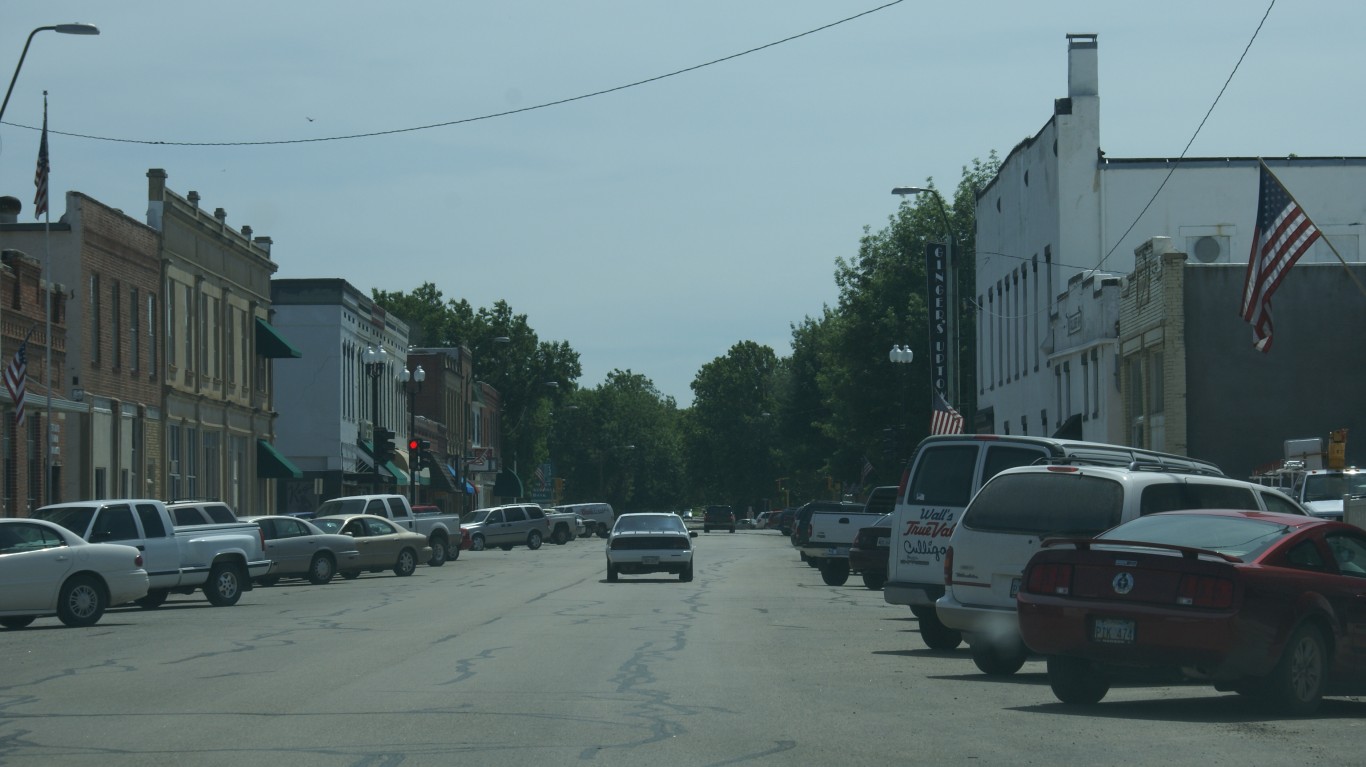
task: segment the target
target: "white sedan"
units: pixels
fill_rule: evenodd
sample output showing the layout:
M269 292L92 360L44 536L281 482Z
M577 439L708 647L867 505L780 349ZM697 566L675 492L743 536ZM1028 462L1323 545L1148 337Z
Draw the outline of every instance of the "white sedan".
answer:
M69 530L42 520L22 518L0 519L0 626L13 629L26 627L38 617L55 615L67 626L91 626L99 621L107 607L135 601L148 593L148 578L139 549L121 544L89 543Z
M672 513L627 513L617 518L607 541L607 581L616 581L619 574L636 574L662 572L677 574L681 581L691 581L693 577L693 554L692 539L698 536L697 532L688 530L679 516Z

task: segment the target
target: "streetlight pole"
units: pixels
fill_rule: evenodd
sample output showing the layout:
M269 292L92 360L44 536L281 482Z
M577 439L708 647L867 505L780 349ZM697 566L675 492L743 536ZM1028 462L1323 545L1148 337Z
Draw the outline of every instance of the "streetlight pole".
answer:
M384 373L386 352L382 346L369 346L363 354L366 374L371 379L371 421L372 431L371 436L372 458L374 463L373 472L374 491L378 492L381 485L380 459L377 435L380 429L379 416L379 393L380 379Z
M408 464L410 481L409 498L411 505L417 505L416 475L416 466L417 460L414 455L415 451L413 447L420 444L416 432L416 421L415 398L421 391L423 382L425 381L426 373L422 366L418 365L415 371L410 372L406 367L400 375L408 397L410 423L409 436L409 460ZM416 386L410 386L410 382Z
M3 101L0 105L0 120L3 120L4 113L22 67L28 50L34 36L41 31L53 31L63 34L88 35L99 35L99 29L93 25L81 23L70 23L39 27L30 32L25 44Z
M953 255L953 229L946 212L946 208L941 194L935 188L909 186L894 188L891 193L902 196L926 193L933 197L945 227L945 254L948 314L948 336L952 351L949 357L947 384L947 391L952 394L954 406L963 407L958 389L960 340L959 335L959 314L957 280L957 269Z
M902 419L900 430L893 442L893 448L898 451L903 447L902 442L905 436L909 431L909 409L911 388L908 377L905 392L905 399L902 409ZM913 348L908 344L904 346L894 345L889 352L889 360L894 364L911 364L914 359Z

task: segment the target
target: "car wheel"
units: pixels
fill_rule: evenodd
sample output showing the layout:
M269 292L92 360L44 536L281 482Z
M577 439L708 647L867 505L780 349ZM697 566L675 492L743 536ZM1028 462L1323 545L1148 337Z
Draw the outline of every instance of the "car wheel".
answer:
M1263 682L1257 698L1265 705L1288 714L1303 715L1311 713L1317 709L1322 697L1329 665L1326 645L1320 630L1312 624L1300 625L1291 636L1274 670Z
M353 580L359 577L361 573L360 571L344 571L340 573L343 578L349 580Z
M709 533L710 531L710 527L704 525L704 533Z
M1110 686L1109 676L1088 659L1060 656L1052 656L1047 659L1047 669L1050 686L1058 700L1064 703L1074 705L1094 705L1104 698Z
M607 567L606 577L609 582L614 582L618 580L618 568L609 561Z
M216 563L211 568L206 582L203 588L207 600L214 606L233 606L239 601L242 591L242 585L240 573L236 566L228 563Z
M1027 656L1027 649L1019 642L1004 645L985 640L971 647L974 663L984 673L991 676L1009 676L1018 671L1023 665Z
M19 629L27 626L34 622L37 616L12 616L10 617L0 618L0 626L10 629Z
M819 567L822 577L823 582L827 585L832 586L843 586L847 581L849 577L849 563L845 560L828 560Z
M819 561L814 558L808 557L804 560L808 566L812 568L819 568Z
M277 584L280 580L279 576L266 576L255 580L256 584L265 587L271 587Z
M458 560L462 549L458 546L450 546L448 548L447 561L454 561Z
M693 579L693 565L690 561L679 574L679 580L685 582L691 582Z
M562 527L557 527L552 536L552 542L556 545L564 545L568 539L568 532Z
M735 532L736 528L732 526L732 527L729 528L729 533L733 533L732 534Z
M510 544L501 544L500 547L503 551L511 551L514 545Z
M471 537L471 550L476 551L485 551L485 540L483 535L476 534Z
M610 529L605 526L599 525L597 528L597 533L600 538L605 539L609 537L610 533Z
M542 536L539 531L533 530L528 535L526 544L529 549L535 550L540 548L542 544Z
M168 590L158 589L148 591L146 596L135 600L135 604L144 609L156 609L165 603L169 595Z
M416 551L410 548L404 548L399 554L395 565L393 571L396 576L403 577L411 576L417 567Z
M316 553L310 562L308 578L310 582L316 585L323 585L329 583L335 575L335 564L329 555L322 553Z
M428 541L432 551L431 556L427 563L430 567L440 567L444 565L448 557L448 550L447 539L442 536L434 536Z
M863 582L866 588L870 590L881 590L886 580L884 575L880 573L872 573L866 572L861 574Z
M58 616L62 623L70 627L92 626L99 621L107 606L107 601L102 584L92 577L84 575L78 575L67 580L60 589L57 607Z
M922 640L931 650L946 651L956 649L962 642L962 636L960 631L945 626L938 617L932 606L926 606L912 609L918 620Z

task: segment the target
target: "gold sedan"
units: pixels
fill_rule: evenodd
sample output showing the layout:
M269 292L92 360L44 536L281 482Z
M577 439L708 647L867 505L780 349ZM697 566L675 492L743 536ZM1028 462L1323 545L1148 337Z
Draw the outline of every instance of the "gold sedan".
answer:
M309 521L327 533L346 535L354 538L360 557L339 572L344 578L355 579L362 571L379 572L390 568L396 576L405 577L413 574L418 563L428 561L431 556L431 549L424 535L403 529L378 516L361 514L324 516Z

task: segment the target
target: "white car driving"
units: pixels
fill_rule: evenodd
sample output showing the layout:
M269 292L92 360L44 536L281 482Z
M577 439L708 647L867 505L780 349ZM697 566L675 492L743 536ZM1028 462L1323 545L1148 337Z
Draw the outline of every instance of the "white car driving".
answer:
M697 532L688 530L680 517L671 513L629 513L618 516L610 533L607 544L607 581L617 581L619 574L640 574L662 572L677 574L681 582L693 580L693 552L692 539L698 536Z

